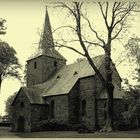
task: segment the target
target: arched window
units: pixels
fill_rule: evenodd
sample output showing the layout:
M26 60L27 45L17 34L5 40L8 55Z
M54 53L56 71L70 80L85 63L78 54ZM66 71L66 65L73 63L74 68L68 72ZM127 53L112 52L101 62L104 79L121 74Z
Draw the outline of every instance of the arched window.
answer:
M104 119L108 118L107 117L107 102L105 100L104 107Z
M51 101L51 108L50 109L51 113L50 111L51 118L54 118L55 116L54 110L55 104L54 100Z
M37 67L37 62L35 60L34 65L34 69L38 68Z
M87 112L86 114L86 100L82 100L82 116L86 116Z

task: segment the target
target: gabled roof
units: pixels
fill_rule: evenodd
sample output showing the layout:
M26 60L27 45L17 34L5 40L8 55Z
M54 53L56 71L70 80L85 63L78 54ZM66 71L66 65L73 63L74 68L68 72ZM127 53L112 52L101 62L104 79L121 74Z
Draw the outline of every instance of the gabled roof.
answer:
M30 88L22 87L22 88L24 92L27 96L31 104L44 104L44 101L42 97L39 89L37 88Z
M118 99L122 99L123 95L124 97L124 92L120 87L119 88L117 84L113 83L115 88L114 87L113 98ZM101 93L97 95L97 99L107 99L107 92L105 88L100 92Z
M29 57L27 61L29 61L36 58L40 56L45 56L52 57L57 59L66 60L59 52L54 49L56 48L50 48L45 51L41 50L43 49L38 50L38 52Z
M35 85L32 87L35 87L41 90L42 92L42 96L48 96L64 94L68 94L77 81L81 78L90 76L95 75L95 72L87 61L88 60L82 60L75 63L68 65L64 66L59 70L54 73L50 78L50 79L46 81L46 82L42 84ZM94 58L93 59L98 69L100 67L104 59L104 55L101 55Z
M92 76L96 75L95 74L95 72L90 65L87 60L81 60L72 64L63 66L62 68L56 71L55 72L47 81L41 84L30 86L32 87L22 87L21 90L25 93L29 100L31 104L45 104L43 99L42 97L52 96L59 95L67 95L71 90L78 80L81 78ZM99 55L101 56L94 57L93 60L97 68L99 69L102 64L104 60L105 55ZM119 99L122 97L123 93L120 88L115 84L114 94L114 98L118 98ZM107 97L105 93L105 89L103 89L97 98L103 99ZM16 98L15 99L16 101Z
M18 96L21 92L25 94L29 100L30 103L33 104L45 104L40 92L39 91L38 89L34 88L21 87L19 91L15 97L12 103L13 106L14 104L14 103L16 100Z

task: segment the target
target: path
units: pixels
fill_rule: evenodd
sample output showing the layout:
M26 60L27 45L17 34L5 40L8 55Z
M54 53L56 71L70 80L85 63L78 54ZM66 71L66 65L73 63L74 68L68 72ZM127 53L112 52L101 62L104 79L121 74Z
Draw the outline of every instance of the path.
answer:
M97 132L93 133L86 133L80 134L76 132L72 131L54 131L40 132L24 133L20 133L12 132L11 133L10 128L6 127L0 127L0 138L140 138L140 130L132 131L119 131L108 133L101 133Z

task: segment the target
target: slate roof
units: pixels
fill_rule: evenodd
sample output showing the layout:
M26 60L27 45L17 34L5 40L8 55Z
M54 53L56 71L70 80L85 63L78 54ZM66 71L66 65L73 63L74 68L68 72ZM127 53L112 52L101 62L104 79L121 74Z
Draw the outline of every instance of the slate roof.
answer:
M44 104L44 101L42 97L52 96L59 95L65 95L69 93L78 80L78 79L86 77L95 75L95 72L91 67L87 60L81 60L72 64L63 66L62 68L58 70L45 82L41 84L36 85L32 85L34 86L28 88L26 87L22 87L22 89L25 93L30 101L30 103L39 104ZM123 96L124 94L119 87L115 84L114 94L114 98L118 98L118 99L122 98L122 94ZM97 68L99 68L103 62L104 58L104 55L101 55L94 58L93 59ZM102 99L107 98L106 94L105 93L105 89L103 89L98 96L98 98Z
M66 60L60 53L53 48L50 48L45 51L42 51L41 49L37 52L31 56L29 57L27 61L29 61L43 55L46 56L55 58L63 60Z
M22 89L27 96L31 104L44 104L44 101L40 93L40 90L36 88L30 88L22 87Z
M81 60L78 62L76 62L72 64L64 66L59 70L52 75L49 80L48 79L45 83L36 85L34 86L42 91L42 95L43 97L48 96L64 94L68 94L72 88L78 80L80 78L86 77L89 76L95 75L95 73L88 62L85 60ZM97 67L98 69L102 63L103 59L104 59L104 55L100 55L102 56L99 56L92 59L97 63L95 63Z
M11 105L14 105L14 103L20 92L22 92L26 95L29 100L31 104L45 104L44 100L43 100L42 96L39 91L38 89L34 88L21 87L17 94L16 95Z

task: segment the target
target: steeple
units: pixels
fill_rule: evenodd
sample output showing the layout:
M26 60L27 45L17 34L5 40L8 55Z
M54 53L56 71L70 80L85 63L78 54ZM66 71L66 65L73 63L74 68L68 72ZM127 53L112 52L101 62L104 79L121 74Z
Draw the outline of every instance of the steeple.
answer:
M38 51L28 59L28 61L32 59L37 58L39 56L43 55L47 56L52 57L55 59L60 59L66 61L66 59L56 50L55 49L53 38L51 26L49 17L47 9L47 5L46 8L45 21L42 34L40 40L38 48Z
M46 5L46 9L45 20L44 27L43 31L39 45L39 46L42 50L43 51L45 52L46 51L50 48L54 48L54 43L53 39L51 26L49 17L47 7Z
M56 71L65 65L66 65L66 59L56 50L55 50L52 33L51 26L48 14L47 8L46 6L46 10L45 21L44 28L42 34L39 45L39 48L36 54L29 58L27 62L27 86L29 87L36 84L40 84L48 80L49 77Z

